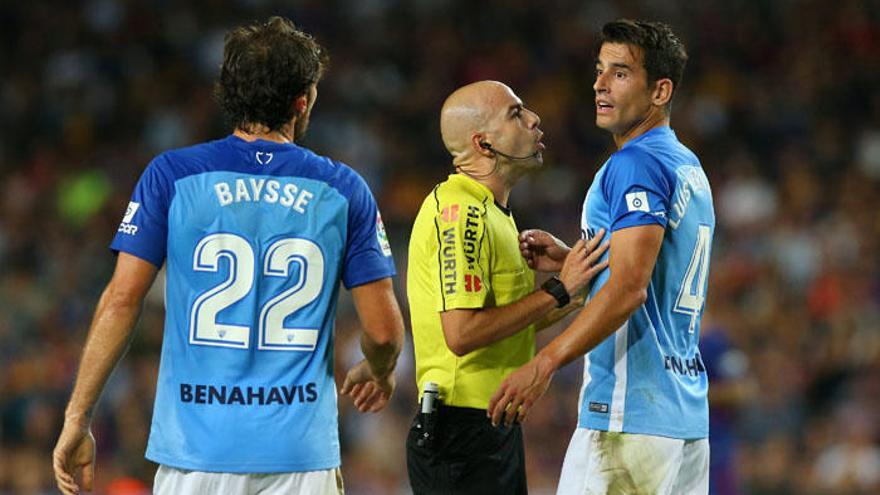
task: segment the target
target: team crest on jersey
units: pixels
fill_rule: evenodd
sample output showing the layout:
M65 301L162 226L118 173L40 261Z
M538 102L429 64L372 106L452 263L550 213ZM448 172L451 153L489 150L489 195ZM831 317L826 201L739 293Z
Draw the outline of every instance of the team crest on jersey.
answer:
M377 210L376 227L377 239L381 248L383 253L386 257L390 257L392 254L389 241L387 235L381 215Z
M118 230L120 232L130 235L134 235L137 233L138 227L131 223L140 206L141 205L137 202L130 201Z
M256 160L259 164L263 165L267 165L271 161L273 157L273 153L257 151L255 155Z

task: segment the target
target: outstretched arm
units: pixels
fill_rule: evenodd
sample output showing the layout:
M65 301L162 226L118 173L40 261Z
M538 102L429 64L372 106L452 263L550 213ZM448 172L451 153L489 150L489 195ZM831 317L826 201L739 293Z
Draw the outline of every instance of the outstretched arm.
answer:
M340 394L352 396L355 406L362 412L375 412L381 410L390 398L395 387L395 382L393 373L403 341L404 326L402 316L394 292L391 278L385 278L351 289L354 303L364 330L361 340L361 346L365 359L353 367L346 375Z
M73 391L65 413L64 425L53 454L53 465L58 487L65 494L79 493L81 489L91 491L94 477L95 445L90 426L95 406L112 371L124 354L131 340L135 324L141 311L143 299L153 282L158 270L153 264L123 252L119 255L113 276L100 299L86 341Z
M543 318L557 306L557 301L545 291L539 290L515 302L504 306L475 309L457 309L441 312L441 321L447 346L454 354L461 356L511 336ZM590 241L579 240L571 249L566 258L559 277L572 298L598 273L607 266L607 262L598 262L609 245L597 246L601 239L597 237ZM570 311L575 307L570 303Z
M647 298L647 288L663 240L664 228L658 225L648 225L617 230L611 235L610 278L566 329L546 346L528 363L513 373L503 382L490 401L489 413L495 425L504 420L510 425L518 415L520 420L524 419L533 403L546 391L555 371L564 365L590 351L621 326Z

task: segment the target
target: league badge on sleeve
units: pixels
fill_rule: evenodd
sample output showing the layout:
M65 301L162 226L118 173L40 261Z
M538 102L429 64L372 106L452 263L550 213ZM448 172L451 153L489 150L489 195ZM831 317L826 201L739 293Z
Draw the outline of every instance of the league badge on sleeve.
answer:
M635 191L624 195L627 203L627 209L629 212L638 211L650 212L650 207L646 191Z
M376 225L377 239L384 255L389 258L392 254L390 245L381 215L377 210Z

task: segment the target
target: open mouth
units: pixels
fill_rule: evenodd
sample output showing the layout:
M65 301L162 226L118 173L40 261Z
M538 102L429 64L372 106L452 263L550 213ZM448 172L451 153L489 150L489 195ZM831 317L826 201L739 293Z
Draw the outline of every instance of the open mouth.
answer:
M609 113L613 110L614 106L612 104L602 101L596 101L597 114L605 114Z

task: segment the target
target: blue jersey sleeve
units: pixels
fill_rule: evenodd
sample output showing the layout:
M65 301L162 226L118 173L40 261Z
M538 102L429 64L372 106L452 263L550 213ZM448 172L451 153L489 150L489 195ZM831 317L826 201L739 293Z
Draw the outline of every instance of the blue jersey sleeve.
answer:
M614 231L634 226L657 224L666 227L670 200L674 189L673 184L664 174L659 162L648 153L637 148L624 148L613 155L603 178L602 189L610 209L610 231Z
M380 279L394 276L396 273L386 232L375 200L365 181L357 173L352 173L350 185L348 235L343 270L343 282L346 288L350 289Z
M168 211L172 189L172 185L161 165L167 161L161 156L153 160L147 167L138 181L124 216L110 247L115 252L126 252L161 267L166 256L168 224Z

